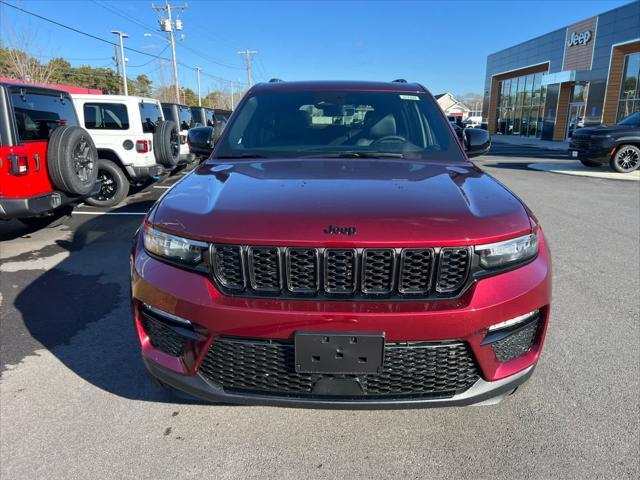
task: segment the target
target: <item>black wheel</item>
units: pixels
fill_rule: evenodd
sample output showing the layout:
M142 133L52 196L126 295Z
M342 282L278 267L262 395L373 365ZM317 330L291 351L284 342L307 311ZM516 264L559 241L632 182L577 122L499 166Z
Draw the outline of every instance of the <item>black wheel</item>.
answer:
M629 173L639 168L640 164L640 148L634 145L620 145L611 160L610 165L613 170L620 173Z
M99 159L98 164L99 166L98 179L101 183L101 188L98 194L92 197L86 199L86 203L99 207L109 207L114 206L122 202L129 192L129 182L123 172L114 162L104 159Z
M178 129L176 123L172 121L164 121L159 123L154 134L154 149L156 161L165 166L171 168L176 166L179 160L180 140Z
M71 218L73 207L71 206L66 206L38 216L22 218L18 219L25 225L34 230L48 227L51 228L59 226L63 224Z
M581 159L580 160L580 161L584 166L592 168L599 167L602 165L600 164L589 160Z
M98 174L97 151L93 141L87 131L79 127L64 125L53 130L49 139L47 150L47 168L53 185L58 189L74 195L86 195L91 191L95 184Z

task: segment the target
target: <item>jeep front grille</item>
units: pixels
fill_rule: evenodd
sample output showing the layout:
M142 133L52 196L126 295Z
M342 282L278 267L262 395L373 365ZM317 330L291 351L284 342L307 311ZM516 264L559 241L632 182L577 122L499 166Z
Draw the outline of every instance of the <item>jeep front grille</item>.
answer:
M356 249L344 248L266 247L214 244L212 248L213 279L225 294L245 296L280 296L300 298L332 297L337 298L355 297L368 298L398 298L451 297L457 295L468 283L472 257L470 247L425 248L374 248Z
M297 373L295 369L293 341L218 337L208 350L199 368L200 375L230 392L261 394L276 396L322 396L314 393L314 385L322 379L331 378L355 379L362 387L361 398L402 398L449 397L467 390L480 378L473 354L465 343L454 341L426 342L389 342L384 345L384 369L378 374L342 375Z

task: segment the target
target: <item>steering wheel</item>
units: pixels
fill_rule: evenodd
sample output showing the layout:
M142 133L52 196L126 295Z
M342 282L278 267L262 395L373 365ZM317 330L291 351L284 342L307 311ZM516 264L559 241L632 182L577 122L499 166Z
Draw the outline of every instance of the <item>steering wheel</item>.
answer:
M392 142L397 143L405 143L408 141L404 137L396 135L389 135L380 138L371 143L371 146L376 145L380 143Z

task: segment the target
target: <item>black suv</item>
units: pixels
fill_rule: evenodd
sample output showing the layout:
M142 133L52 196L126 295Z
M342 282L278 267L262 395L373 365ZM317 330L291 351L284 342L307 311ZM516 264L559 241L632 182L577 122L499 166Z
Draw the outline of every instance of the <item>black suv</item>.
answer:
M637 169L640 165L640 112L636 112L612 126L601 126L589 128L582 128L575 131L571 139L569 150L570 157L579 159L581 163L588 167L598 167L605 164L609 164L613 170L622 173L628 173Z

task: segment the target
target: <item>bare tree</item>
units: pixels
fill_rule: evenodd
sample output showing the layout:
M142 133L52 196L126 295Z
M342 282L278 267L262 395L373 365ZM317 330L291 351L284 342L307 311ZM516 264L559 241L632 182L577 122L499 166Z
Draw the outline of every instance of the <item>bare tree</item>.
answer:
M48 83L56 68L55 62L41 62L38 58L33 41L35 36L29 31L25 29L21 29L16 33L12 28L8 28L7 33L9 44L8 53L10 70L9 74L19 80L29 83Z

